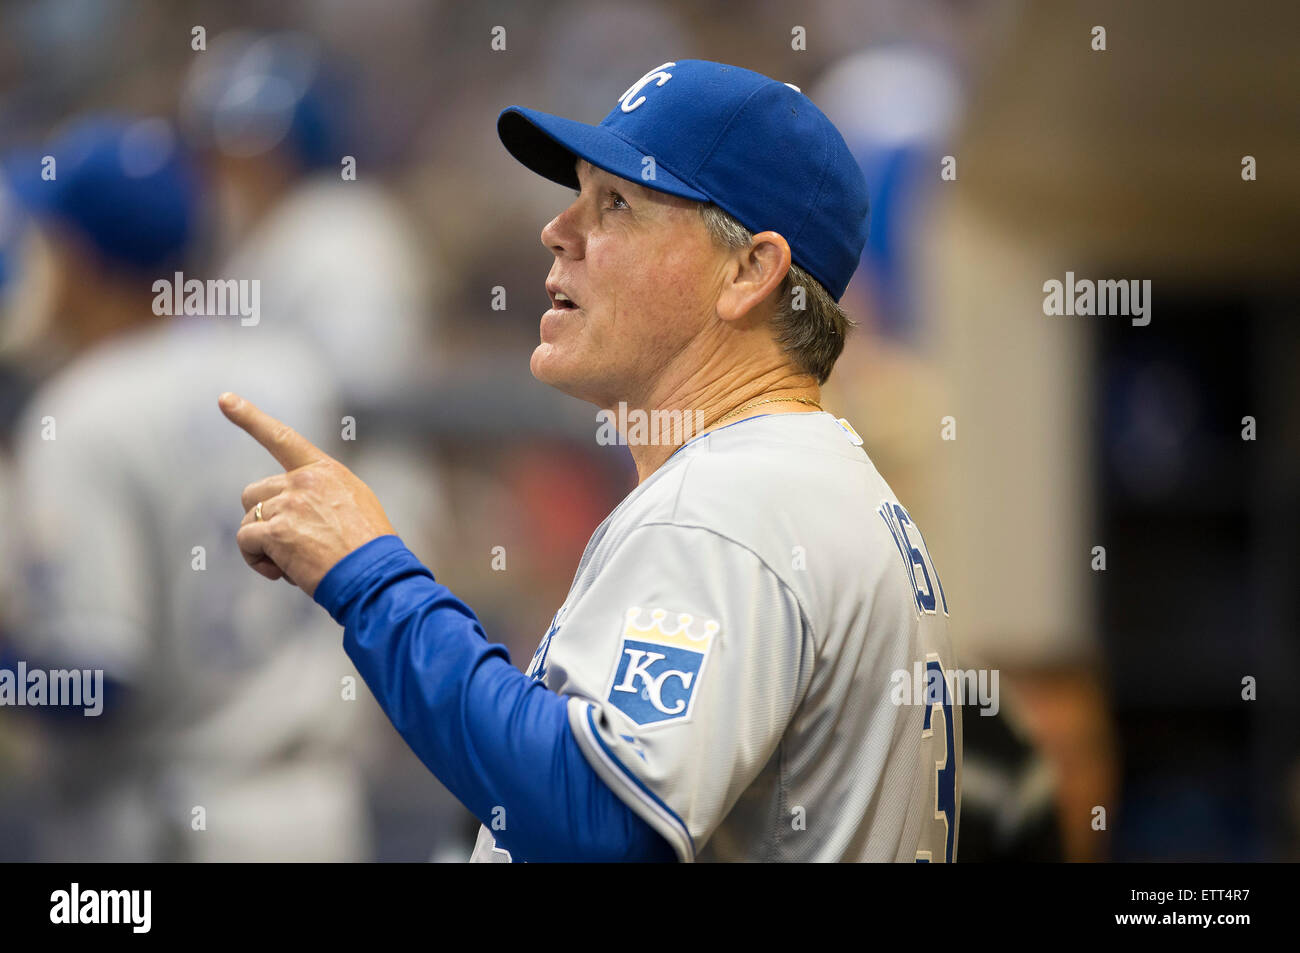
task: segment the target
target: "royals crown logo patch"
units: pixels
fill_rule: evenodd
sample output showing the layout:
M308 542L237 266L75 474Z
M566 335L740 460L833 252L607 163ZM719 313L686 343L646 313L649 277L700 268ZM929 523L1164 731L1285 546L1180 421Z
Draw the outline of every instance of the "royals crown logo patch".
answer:
M649 611L649 625L643 625L643 611L639 606L627 610L619 655L606 698L635 724L645 727L689 718L711 645L720 627L715 620L698 621L686 613L672 614L660 607Z

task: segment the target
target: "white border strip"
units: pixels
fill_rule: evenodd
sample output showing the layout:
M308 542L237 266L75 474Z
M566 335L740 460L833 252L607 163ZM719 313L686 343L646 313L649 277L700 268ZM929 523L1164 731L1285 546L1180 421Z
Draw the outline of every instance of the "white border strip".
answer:
M594 736L588 714L591 704L575 697L570 697L568 710L570 725L587 757L599 774L621 798L670 842L683 862L689 863L694 861L689 834L676 817L649 797L628 777L627 770L619 763L611 758L598 738ZM635 796L631 801L620 792L629 792Z

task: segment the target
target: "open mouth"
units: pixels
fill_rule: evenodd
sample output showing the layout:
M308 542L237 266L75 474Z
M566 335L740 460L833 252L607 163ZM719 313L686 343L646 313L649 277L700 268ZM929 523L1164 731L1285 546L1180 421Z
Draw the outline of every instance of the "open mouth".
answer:
M557 278L548 278L545 287L551 302L552 311L578 310L580 305L563 290Z

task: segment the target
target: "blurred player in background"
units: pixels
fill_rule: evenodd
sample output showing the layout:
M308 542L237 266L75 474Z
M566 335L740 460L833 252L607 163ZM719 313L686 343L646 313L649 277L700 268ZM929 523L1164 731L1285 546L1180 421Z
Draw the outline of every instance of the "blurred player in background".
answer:
M421 247L409 221L381 186L350 114L351 88L343 68L331 61L315 41L302 33L235 33L217 36L187 75L180 102L182 128L203 158L216 203L218 272L221 276L262 281L262 321L305 339L337 389L341 413L354 419L355 441L345 445L346 459L391 499L394 516L427 553L442 504L441 482L431 460L385 430L385 410L427 385L436 367L431 294L441 283L437 258Z
M344 439L336 444L341 458L380 490L415 551L431 559L448 540L447 492L441 463L424 434L413 435L396 421L437 380L440 358L436 301L444 281L440 258L389 192L377 145L366 138L356 104L361 92L351 62L305 33L237 31L215 36L185 75L179 94L180 127L206 172L217 277L261 282L261 326L295 336L320 365L337 409L331 419ZM459 856L464 850L466 812L432 779L414 774L410 754L393 734L372 775L372 798L415 798L438 832L435 851Z
M14 189L39 226L48 282L49 332L73 358L31 396L14 428L15 483L6 539L22 577L8 620L13 655L33 666L104 669L107 705L101 716L43 718L42 815L34 820L34 854L44 860L350 860L368 857L367 818L355 739L376 714L367 693L350 702L343 695L352 667L307 598L250 589L229 533L228 485L256 473L260 454L211 418L209 393L232 379L318 422L338 418L328 374L300 337L288 348L289 330L241 324L240 316L158 314L154 283L186 265L197 229L197 181L167 122L100 117L80 120L42 151L56 161L56 175L43 179L40 154L17 158L8 166ZM316 437L334 447L338 433L327 429Z

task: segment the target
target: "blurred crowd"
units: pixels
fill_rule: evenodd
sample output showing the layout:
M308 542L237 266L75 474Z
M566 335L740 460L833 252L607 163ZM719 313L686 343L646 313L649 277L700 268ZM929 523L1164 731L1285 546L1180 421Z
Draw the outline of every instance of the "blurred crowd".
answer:
M1295 483L1273 483L1227 439L1207 442L1226 405L1201 392L1202 413L1178 416L1177 398L1198 383L1185 339L1043 316L1042 283L1072 268L1159 279L1163 325L1203 323L1206 279L1246 340L1275 342L1266 368L1258 345L1220 352L1242 379L1274 382L1242 399L1277 422L1296 396L1282 356L1300 353L1267 316L1295 310L1294 247L1278 249L1298 190L1273 183L1241 196L1240 156L1254 149L1279 178L1298 149L1274 134L1257 97L1283 95L1239 80L1246 59L1263 75L1289 57L1274 38L1292 14L1216 39L1206 4L1181 5L1177 27L1150 13L1002 2L631 3L201 2L43 0L0 7L0 667L103 669L102 715L0 707L0 860L465 860L478 823L428 774L388 725L344 654L337 626L302 593L249 573L234 545L242 486L270 473L274 463L217 412L216 395L235 389L345 462L373 487L405 540L523 666L564 596L590 533L636 481L626 449L597 445L595 410L546 389L527 373L550 259L537 234L567 199L561 189L521 170L496 141L495 116L514 102L596 122L644 69L677 56L729 61L798 85L837 123L863 167L872 195L871 239L844 304L858 325L827 388L827 407L855 424L875 464L923 525L953 603L952 633L961 666L1002 672L1000 717L969 712L960 859L1288 858L1296 855L1300 794L1296 733L1241 705L1241 676L1297 669L1295 596L1233 588L1259 559L1294 570L1295 542L1191 532L1207 494L1188 474L1244 468L1215 505L1255 527L1264 483L1269 513L1296 515ZM1177 604L1188 586L1254 607L1247 633L1210 613L1148 610L1143 589ZM1203 742L1177 724L1230 726L1230 771L1195 770ZM1141 549L1152 525L1190 542L1173 555ZM1178 646L1183 635L1205 648L1189 662L1142 646ZM1295 472L1295 446L1282 443L1266 459ZM1093 24L1107 23L1113 51L1091 49ZM1113 560L1098 573L1095 545Z

